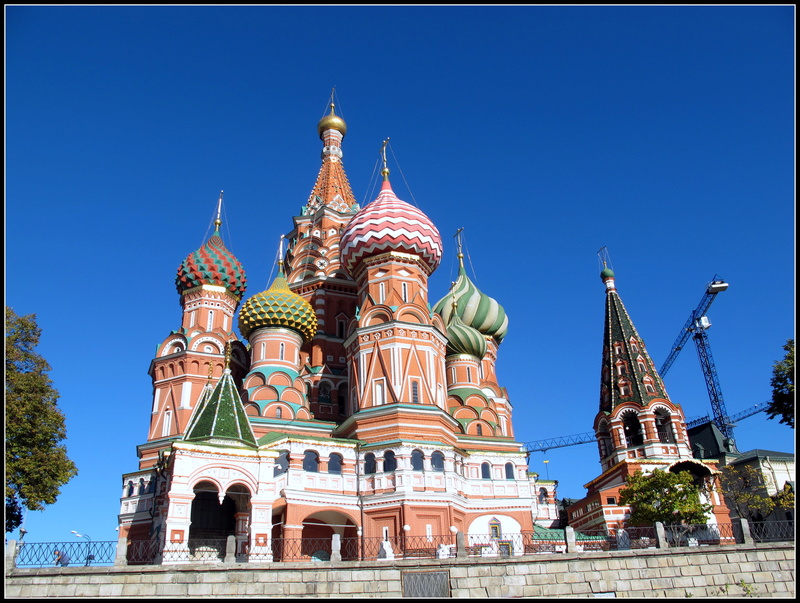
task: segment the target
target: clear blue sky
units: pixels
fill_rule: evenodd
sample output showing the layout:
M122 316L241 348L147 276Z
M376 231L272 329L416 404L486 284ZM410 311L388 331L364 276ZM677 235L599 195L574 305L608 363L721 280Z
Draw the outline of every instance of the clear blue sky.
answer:
M280 234L288 232L319 171L321 144L315 129L335 85L338 111L348 124L343 163L361 205L375 197L369 183L383 140L390 136L392 180L398 197L417 204L438 226L446 246L442 265L430 280L431 303L443 296L456 273L453 234L462 226L476 286L502 303L510 318L509 334L500 347L498 374L512 401L517 439L524 442L591 431L598 406L604 299L596 251L607 245L621 297L658 367L715 273L731 284L711 306L709 336L728 412L732 414L769 399L772 366L795 331L794 220L794 6L664 7L505 6L405 7L115 7L6 6L6 303L20 315L35 313L44 332L39 350L49 362L68 426L67 450L81 472L46 511L27 513L29 541L71 540L70 530L88 533L94 540L115 540L122 474L138 468L135 447L146 439L152 396L148 367L158 343L180 325L181 312L173 278L180 261L205 242L220 189L225 191L223 239L247 270L250 296L268 286ZM560 481L559 496L579 498L600 468L595 444L531 454L531 468ZM711 411L696 352L690 344L664 379L669 393L691 419ZM761 414L742 420L735 432L740 449L794 450L793 430Z

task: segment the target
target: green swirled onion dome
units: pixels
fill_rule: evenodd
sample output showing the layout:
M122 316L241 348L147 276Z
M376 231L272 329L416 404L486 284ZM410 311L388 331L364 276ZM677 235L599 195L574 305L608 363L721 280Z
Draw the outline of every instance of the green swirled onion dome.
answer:
M176 282L177 291L181 294L188 290L205 284L225 287L232 294L241 299L246 289L246 276L240 261L225 247L219 232L219 223L207 243L189 255L178 268Z
M506 336L508 329L508 318L503 308L497 301L481 292L470 280L462 263L459 269L459 276L451 291L434 306L433 310L443 318L445 324L449 324L452 315L456 313L465 324L475 329L484 335L493 337L498 343ZM456 310L452 309L454 301L457 305Z
M446 330L446 334L448 339L447 350L447 355L458 354L466 354L481 359L485 354L487 350L487 345L484 337L480 332L464 323L456 312L452 316Z
M297 331L305 341L311 340L316 333L318 325L317 317L311 305L303 298L290 290L282 270L280 270L272 285L268 289L253 296L244 303L239 314L238 326L242 336L248 339L252 332L263 327L283 327Z

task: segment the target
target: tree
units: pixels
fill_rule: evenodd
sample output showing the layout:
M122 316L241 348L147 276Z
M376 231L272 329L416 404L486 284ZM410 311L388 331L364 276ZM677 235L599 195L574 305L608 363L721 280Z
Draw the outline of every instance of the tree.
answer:
M729 465L721 468L720 477L720 486L726 502L731 510L736 512L738 516L752 521L759 517L764 518L775 509L775 501L768 496L762 474L756 467L745 465Z
M784 359L774 364L771 381L772 391L772 399L766 411L770 419L780 418L779 422L794 428L795 400L794 390L795 374L795 344L793 339L788 339L783 348L786 352Z
M66 438L65 418L57 406L58 394L47 373L51 368L45 359L35 352L41 333L34 314L20 317L10 308L6 308L6 532L14 531L21 523L23 508L40 511L44 506L55 502L62 486L78 473L76 466L67 456L66 446L59 443Z
M713 507L700 501L700 488L695 484L693 475L686 471L675 473L656 469L648 475L638 471L626 478L626 487L620 490L620 504L631 506L631 513L629 521L630 525L653 525L656 521L668 525L682 524L686 525L705 524L707 520L706 515Z

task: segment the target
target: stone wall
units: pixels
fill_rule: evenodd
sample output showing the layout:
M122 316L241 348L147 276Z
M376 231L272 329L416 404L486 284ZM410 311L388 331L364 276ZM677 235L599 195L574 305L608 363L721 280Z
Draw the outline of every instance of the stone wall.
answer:
M162 598L213 596L240 597L330 597L407 597L415 585L430 597L434 577L454 597L712 597L729 598L752 594L761 597L795 597L794 542L645 550L550 554L504 558L458 558L445 560L238 564L106 567L79 567L5 570L5 598L48 597L135 597Z

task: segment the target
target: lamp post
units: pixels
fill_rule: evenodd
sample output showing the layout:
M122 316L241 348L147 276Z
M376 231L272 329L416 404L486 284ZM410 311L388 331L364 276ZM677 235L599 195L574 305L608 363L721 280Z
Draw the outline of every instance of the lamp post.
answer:
M92 543L91 537L87 534L81 534L74 530L70 532L77 537L82 537L87 538L87 550L85 566L89 566L94 557L91 553L91 541Z

